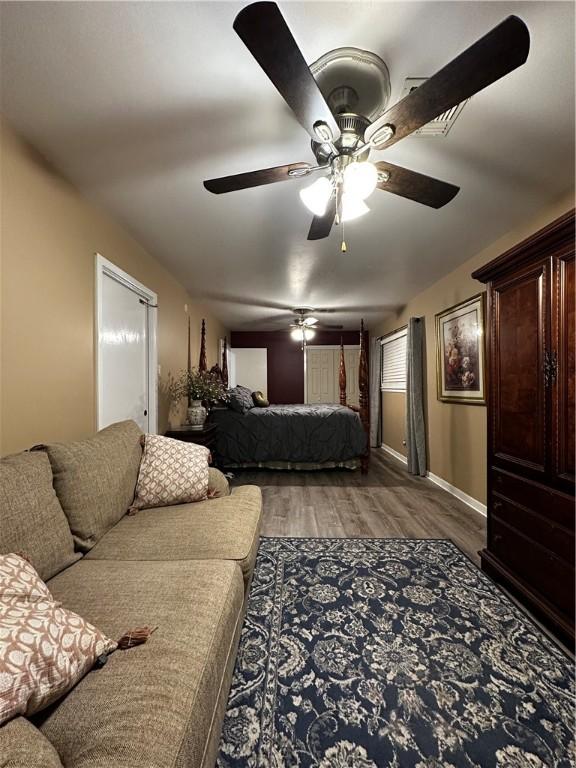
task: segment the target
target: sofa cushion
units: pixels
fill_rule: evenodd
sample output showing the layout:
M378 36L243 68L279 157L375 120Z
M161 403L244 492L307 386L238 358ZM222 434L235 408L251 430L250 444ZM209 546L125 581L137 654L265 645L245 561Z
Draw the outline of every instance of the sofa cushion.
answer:
M230 491L228 479L226 477L221 471L213 467L209 467L208 474L208 493L210 498L221 498L230 495Z
M0 553L20 551L26 554L43 580L48 579L77 560L81 556L74 552L74 544L68 523L52 484L52 470L47 456L41 452L26 452L0 459Z
M145 508L165 506L200 501L206 499L208 490L208 464L210 452L206 447L154 434L146 434L144 440L144 448L137 481L135 497L133 504L133 508Z
M84 559L48 583L54 595L68 607L79 612L112 636L119 636L127 626L152 625L158 627L145 645L112 654L103 668L83 679L54 710L33 720L56 748L66 768L106 768L111 765L126 768L194 768L214 765L223 711L221 699L227 699L242 614L243 592L240 568L232 562L104 562Z
M261 517L261 490L254 486L242 486L233 490L229 496L191 504L145 510L124 518L108 532L86 557L103 560L187 560L210 559L235 560L240 565L247 584L253 569L258 546Z
M29 721L22 717L17 717L0 728L0 768L63 768L62 763L56 750L47 738Z
M54 476L54 487L69 522L77 549L86 552L125 514L133 500L142 452L140 441L141 431L134 421L124 421L107 427L86 440L62 444L52 444L45 447L49 457Z
M0 725L17 715L30 715L43 709L60 698L91 670L98 658L116 649L117 644L80 616L55 601L31 564L16 554L0 555Z

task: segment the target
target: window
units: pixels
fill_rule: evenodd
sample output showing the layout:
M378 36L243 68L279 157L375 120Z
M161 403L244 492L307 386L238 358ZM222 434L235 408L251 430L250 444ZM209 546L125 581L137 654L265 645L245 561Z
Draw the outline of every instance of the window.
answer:
M400 330L389 335L381 340L381 391L400 392L406 392L406 359L407 327Z

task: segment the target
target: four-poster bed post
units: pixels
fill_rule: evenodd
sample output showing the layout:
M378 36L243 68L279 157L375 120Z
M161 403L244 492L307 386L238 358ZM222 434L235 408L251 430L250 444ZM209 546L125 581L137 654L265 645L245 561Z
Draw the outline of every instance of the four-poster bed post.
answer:
M346 394L346 387L347 385L346 372L344 350L344 345L341 337L340 352L339 381L340 397L340 405L345 406L347 397Z
M221 374L222 378L222 382L225 387L228 388L229 378L228 372L227 353L227 337L225 337L224 340L222 358Z
M200 348L199 363L198 367L200 372L204 372L207 371L206 344L206 336L205 321L206 320L202 319L201 332L201 339Z
M369 441L370 429L369 400L369 379L367 355L364 334L364 323L361 319L360 336L359 375L359 413L360 419L367 437L367 445L365 454L361 457L361 470L362 474L366 474L368 470L370 455L370 439Z

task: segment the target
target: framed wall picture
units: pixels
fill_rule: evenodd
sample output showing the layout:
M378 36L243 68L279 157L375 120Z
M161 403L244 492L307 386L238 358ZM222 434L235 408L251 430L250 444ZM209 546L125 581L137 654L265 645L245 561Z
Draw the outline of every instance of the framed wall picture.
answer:
M485 293L481 293L465 301L436 314L437 382L438 399L445 402L476 404L484 405L486 401L485 388L484 317Z

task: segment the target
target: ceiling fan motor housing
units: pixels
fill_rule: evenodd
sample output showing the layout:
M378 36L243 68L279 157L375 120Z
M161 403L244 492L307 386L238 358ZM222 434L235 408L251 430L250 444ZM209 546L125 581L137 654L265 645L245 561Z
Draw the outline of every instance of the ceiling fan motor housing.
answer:
M372 52L352 47L343 47L328 52L311 65L310 69L335 118L342 134L334 145L341 155L350 155L361 144L366 128L384 112L390 96L390 79L387 67L383 60ZM312 149L319 164L327 164L333 155L330 146L312 139ZM368 148L365 154L356 155L356 160L366 160L369 153Z
M333 143L341 155L351 155L360 144L362 142L364 133L370 122L366 117L352 113L341 113L334 116L337 122L341 132L339 139ZM324 165L328 163L333 155L330 144L325 144L312 140L311 147L319 165ZM368 146L366 152L357 156L357 160L362 160L367 159L370 149Z

